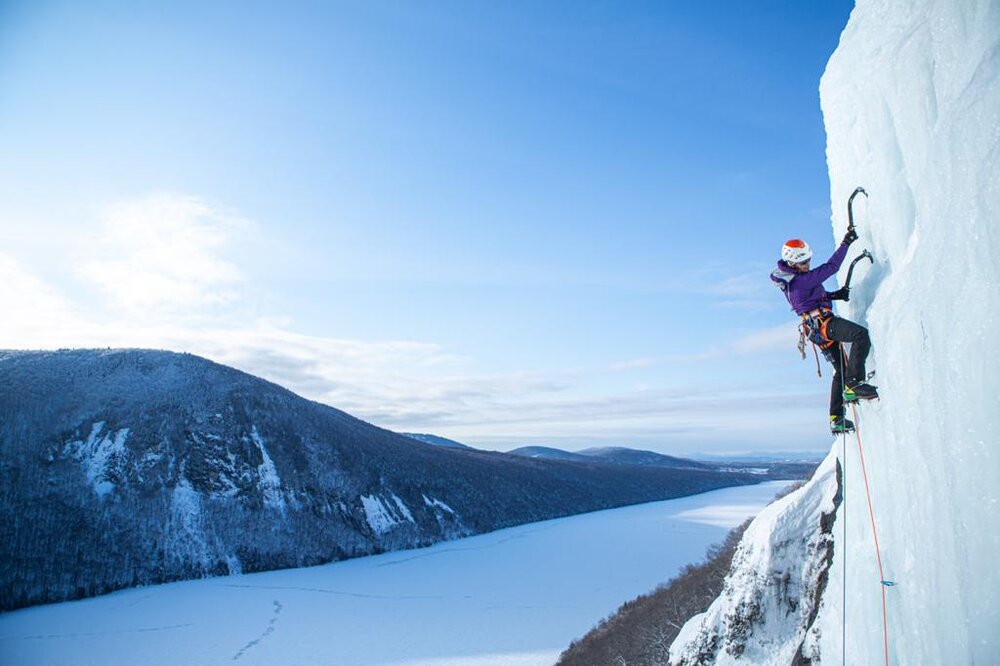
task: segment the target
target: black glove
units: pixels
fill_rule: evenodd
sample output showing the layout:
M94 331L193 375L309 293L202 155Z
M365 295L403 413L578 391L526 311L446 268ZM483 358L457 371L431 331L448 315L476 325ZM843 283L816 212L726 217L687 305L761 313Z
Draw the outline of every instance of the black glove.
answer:
M827 293L827 295L830 300L838 300L849 301L849 297L850 287L844 287L834 292Z
M857 240L858 236L854 228L849 228L842 241L842 245L843 244L851 245L850 244Z

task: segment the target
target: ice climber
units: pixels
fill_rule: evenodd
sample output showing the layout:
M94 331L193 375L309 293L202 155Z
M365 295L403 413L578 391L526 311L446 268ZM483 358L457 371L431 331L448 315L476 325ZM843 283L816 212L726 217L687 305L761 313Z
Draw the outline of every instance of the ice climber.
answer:
M835 316L832 310L832 300L849 300L849 288L845 287L833 292L827 292L822 283L838 271L846 256L850 244L858 237L853 228L846 234L840 246L826 263L810 271L811 251L807 243L798 239L788 240L781 249L781 258L770 278L782 290L795 313L801 317L804 334L823 351L824 355L834 368L830 401L830 425L833 432L850 432L855 425L844 417L844 403L879 397L876 388L866 383L865 365L871 344L867 329L849 320ZM845 368L843 346L846 341L852 344Z

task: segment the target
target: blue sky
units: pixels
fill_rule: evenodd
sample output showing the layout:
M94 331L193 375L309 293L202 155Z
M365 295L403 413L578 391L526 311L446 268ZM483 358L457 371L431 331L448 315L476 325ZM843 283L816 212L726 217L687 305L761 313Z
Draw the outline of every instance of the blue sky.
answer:
M0 263L9 325L0 330L0 346L27 348L78 346L149 346L196 352L260 375L391 429L437 433L491 449L544 443L569 448L618 444L678 453L825 448L828 383L797 358L791 314L766 277L783 240L805 236L819 255L834 250L818 82L852 7L848 2L579 3L361 2L241 3L17 2L0 4Z

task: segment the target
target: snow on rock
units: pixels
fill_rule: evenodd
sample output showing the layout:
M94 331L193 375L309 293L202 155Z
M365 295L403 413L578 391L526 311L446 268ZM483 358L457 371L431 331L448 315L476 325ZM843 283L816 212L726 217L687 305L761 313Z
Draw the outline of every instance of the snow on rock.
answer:
M868 369L876 368L881 400L857 408L860 437L833 444L844 465L844 498L833 527L834 559L805 653L815 663L1000 664L1000 568L995 565L1000 546L1000 358L991 339L1000 328L1000 64L1000 3L996 0L859 0L822 78L820 91L826 129L835 239L839 242L846 228L846 200L856 186L864 186L871 198L856 200L855 213L860 236L843 267L867 247L876 264L860 263L854 277L850 302L840 314L869 327L873 345ZM788 621L785 608L764 598L740 663L788 663L802 634L802 624ZM672 657L689 655L712 617L719 632L745 597L732 585L749 580L765 560L745 557L738 562L726 592L698 624L688 626L672 648ZM815 484L784 502L786 510L801 513L803 534L791 534L795 521L774 524L772 533L756 527L748 531L740 552L764 554L790 539L799 542L816 528L807 518L816 511ZM896 586L883 588L865 485L866 472L884 576ZM776 647L774 656L759 651L768 642ZM800 603L809 604L809 588Z
M445 503L437 499L433 498L429 498L425 495L422 495L424 501L427 506L443 510L450 514L455 515L455 511L451 507Z
M413 517L411 513L403 501L397 495L393 494L392 498L403 517L403 518L409 522L415 522Z
M177 486L172 490L170 507L171 511L168 518L170 555L175 558L204 564L209 561L209 549L206 542L202 517L202 496L198 493L183 476Z
M256 427L254 425L251 432L251 438L258 447L263 459L263 463L258 467L259 483L264 499L265 506L283 511L286 506L280 479L274 464L267 451L265 444Z
M127 462L128 452L125 445L129 432L129 428L125 428L102 435L106 423L102 421L94 423L86 440L67 441L62 453L80 462L90 482L99 496L104 497L113 491L123 475L121 471Z
M749 527L734 556L732 573L727 577L722 594L706 612L696 616L685 624L671 648L672 665L756 663L761 664L788 664L794 658L816 615L816 609L833 553L831 530L834 512L840 500L839 472L836 456L830 454L807 485L764 509Z
M363 506L367 522L373 532L379 535L385 534L404 522L415 522L410 512L403 503L396 495L392 495L394 502L391 503L379 495L361 496L361 501Z

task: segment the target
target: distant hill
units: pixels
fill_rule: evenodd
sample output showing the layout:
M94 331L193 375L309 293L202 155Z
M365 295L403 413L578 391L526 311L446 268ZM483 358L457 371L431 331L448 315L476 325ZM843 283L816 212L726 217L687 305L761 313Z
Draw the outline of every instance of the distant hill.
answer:
M541 446L524 446L507 452L508 454L523 457L539 459L557 460L583 462L592 462L592 459L582 454L565 451L557 448Z
M674 457L650 451L633 449L621 447L603 447L586 449L578 452L582 455L609 463L618 464L653 466L693 469L709 469L710 466L693 460Z
M399 433L405 436L422 442L428 444L439 446L462 449L473 449L473 447L468 446L459 442L439 436L428 434L406 433Z
M696 460L710 462L805 462L820 463L825 457L827 452L801 451L777 451L773 452L766 452L738 454L699 454L692 457Z
M684 469L711 469L711 465L674 457L650 451L632 449L623 447L606 447L585 449L577 452L571 452L556 448L541 446L526 446L508 451L511 455L533 458L619 465L651 466Z
M430 543L534 521L686 495L765 479L758 474L619 465L534 458L455 447L414 445L414 440L364 422L332 407L306 400L275 384L195 356L148 350L73 350L54 352L0 352L0 610L103 593L118 588L213 575L309 565Z
M706 456L702 461L675 457L649 451L618 447L600 447L571 452L556 448L541 446L527 446L508 451L510 455L540 459L570 461L579 463L636 467L652 467L682 470L699 470L730 474L747 474L761 476L771 479L795 479L808 477L817 466L818 461L789 459L775 459L762 456L745 459Z

